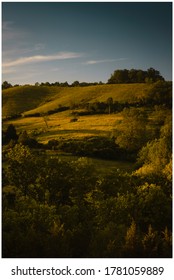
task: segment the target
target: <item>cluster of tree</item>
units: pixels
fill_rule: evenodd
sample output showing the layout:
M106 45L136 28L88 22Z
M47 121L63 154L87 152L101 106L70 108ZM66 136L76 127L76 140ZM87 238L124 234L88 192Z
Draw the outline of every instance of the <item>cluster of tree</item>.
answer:
M155 83L153 87L148 93L142 100L142 101L144 104L145 105L151 106L160 105L164 105L164 106L169 108L170 110L172 107L172 82L159 81Z
M29 134L25 131L18 133L17 132L13 124L10 124L7 128L7 129L2 131L2 142L3 146L8 145L9 149L10 147L14 147L16 144L20 144L25 145L31 148L41 148L42 146L42 144L40 143L34 138L28 135Z
M110 97L104 102L100 102L98 101L85 103L83 102L78 104L78 103L71 104L70 109L73 110L72 114L76 115L80 115L80 116L84 115L103 114L107 114L120 112L122 111L124 107L128 107L132 105L135 106L137 106L137 104L133 104L126 102L122 103L117 101L113 101L113 99L114 98ZM83 109L81 110L77 110L75 109Z
M51 150L57 150L72 154L73 155L84 157L92 157L106 159L118 159L116 160L123 158L123 151L116 144L114 139L112 139L105 137L98 137L100 136L94 137L90 136L82 139L74 139L64 140L66 139L57 140L53 139L48 141L48 142L44 147ZM126 157L126 154L124 154L124 157Z
M114 72L108 80L108 84L112 84L131 83L146 83L159 81L164 81L164 78L161 76L159 71L154 69L155 68L150 68L146 71L142 70L138 69L139 70L135 69L127 70L128 69L120 70L115 70Z
M140 176L116 171L105 176L98 176L93 166L84 158L71 162L63 161L58 157L50 158L37 156L26 146L17 143L13 148L8 149L4 156L5 163L3 173L3 214L2 251L3 257L106 257L171 257L172 251L171 233L172 229L172 221L171 180L164 174L157 174L158 179L149 177L144 178Z
M67 81L63 83L57 82L51 83L47 82L43 83L45 82L39 83L38 82L34 84L37 86L53 86L68 87L81 87L90 86L97 85L101 85L104 83L100 81L101 82L83 82L75 81L70 84Z
M10 82L4 81L2 84L2 90L5 89L7 89L13 87L12 84L8 83Z

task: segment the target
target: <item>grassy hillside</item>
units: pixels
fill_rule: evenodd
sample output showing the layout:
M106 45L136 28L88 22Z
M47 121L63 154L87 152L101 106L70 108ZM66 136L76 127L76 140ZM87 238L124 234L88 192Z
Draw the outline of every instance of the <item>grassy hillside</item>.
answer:
M100 101L98 102L106 101L108 97L112 97L114 101L125 102L133 102L140 98L142 98L152 89L153 85L149 84L120 84L116 85L102 85L83 87L46 87L26 86L22 86L3 90L2 95L2 115L3 117L21 113L25 115L37 113L44 113L50 110L53 110L59 106L69 106L73 104Z
M49 88L45 87L25 86L20 86L18 87L10 88L2 91L2 113L3 117L18 114L35 108L48 100L47 97L55 93L54 92L50 92Z

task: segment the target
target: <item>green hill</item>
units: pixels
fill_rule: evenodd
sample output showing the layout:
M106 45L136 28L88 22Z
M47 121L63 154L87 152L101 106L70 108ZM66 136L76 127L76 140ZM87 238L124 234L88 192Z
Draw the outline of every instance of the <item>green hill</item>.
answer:
M44 113L57 108L60 106L69 106L73 104L77 104L82 103L100 101L98 102L106 101L110 97L112 97L114 101L125 102L134 102L146 96L148 92L153 88L153 84L119 84L115 85L102 85L83 87L51 87L21 86L3 90L2 95L2 117L23 113L25 115L39 113Z

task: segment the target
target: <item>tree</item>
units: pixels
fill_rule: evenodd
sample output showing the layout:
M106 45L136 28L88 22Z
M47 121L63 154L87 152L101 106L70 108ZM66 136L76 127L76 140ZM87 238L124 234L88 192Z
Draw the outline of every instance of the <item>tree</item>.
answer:
M129 151L138 151L143 146L146 141L145 133L146 129L146 121L147 117L146 114L138 109L132 108L125 108L123 111L123 118L122 122L118 127L116 138L116 142L120 147Z
M74 81L71 86L75 87L80 85L79 81Z
M137 258L137 250L139 246L137 230L135 221L132 221L131 225L130 226L127 230L126 236L125 239L125 243L124 250L127 258L128 257L134 257L136 256Z
M131 83L135 83L137 80L137 70L133 69L132 69L130 70L129 71L128 76L129 80Z
M165 82L160 80L155 83L153 88L149 91L146 97L146 102L151 105L164 105L169 108L171 109L172 105L172 84L169 82Z
M23 144L17 144L7 152L7 158L8 165L7 172L7 176L9 183L10 184L15 186L20 189L25 197L29 194L29 188L30 184L34 184L35 181L37 177L37 173L39 166L37 165L37 161L36 159L31 152L31 150L26 146L21 145Z
M107 102L109 110L108 111L110 115L111 111L113 104L113 98L111 97L110 96L107 100Z
M32 138L28 135L26 131L22 131L24 132L21 132L18 139L18 143L23 144L21 145L26 145L31 148L38 148L40 144L38 143L36 139Z
M166 117L165 123L161 128L160 132L160 136L159 139L155 139L147 143L140 151L138 155L138 162L141 166L136 172L137 175L145 176L150 175L156 175L160 176L163 173L170 177L171 160L172 150L172 123L171 114Z
M158 249L160 241L157 231L154 230L150 224L148 228L148 233L146 234L145 235L142 241L144 252L146 257L157 257L159 256L158 251Z
M126 83L128 82L128 70L126 69L122 70L118 70L114 71L114 74L112 74L110 79L108 81L109 84L113 84Z
M69 87L69 85L67 81L65 82L60 84L60 86L65 87Z
M162 230L167 226L168 226L170 230L172 226L171 220L172 222L172 202L171 197L169 197L167 193L166 195L166 191L162 186L154 184L150 184L146 182L146 183L142 185L137 187L136 199L135 212L136 217L136 221L139 226L143 231L146 230L150 223L154 229L161 231Z
M136 83L141 83L145 82L146 72L142 70L137 70L136 77Z
M150 81L155 82L159 80L163 80L164 82L164 78L161 76L159 71L154 69L154 67L153 69L152 67L148 69L147 72L147 76Z
M11 84L6 81L5 80L2 84L2 90L5 89L11 88L13 86Z
M12 140L17 141L18 137L16 130L13 124L10 124L7 129L7 130L4 134L4 144L6 144L10 142L10 140Z

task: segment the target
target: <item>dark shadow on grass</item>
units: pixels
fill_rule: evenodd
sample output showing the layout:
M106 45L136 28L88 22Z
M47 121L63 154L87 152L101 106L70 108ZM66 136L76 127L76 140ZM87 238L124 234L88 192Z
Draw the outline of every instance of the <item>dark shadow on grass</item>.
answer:
M98 130L84 130L86 129L82 130L84 129L77 130L71 129L73 130L63 130L49 131L49 130L45 133L42 135L39 136L41 137L50 136L66 134L88 134L101 135L108 134L108 131Z

